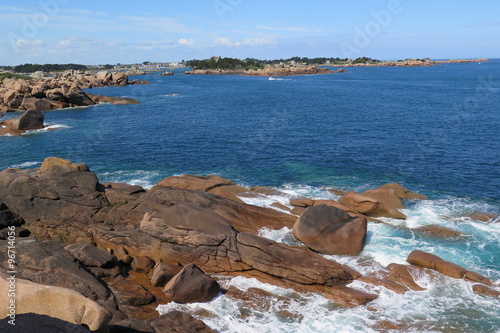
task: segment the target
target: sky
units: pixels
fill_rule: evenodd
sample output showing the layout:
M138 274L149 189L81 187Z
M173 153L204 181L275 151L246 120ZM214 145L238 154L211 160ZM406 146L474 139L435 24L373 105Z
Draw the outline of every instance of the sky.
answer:
M354 1L320 0L301 1L291 0L219 0L163 1L29 0L18 1L1 1L0 6L0 65L15 65L27 63L79 63L89 65L123 63L127 64L147 61L160 62L202 59L217 55L225 57L271 59L287 58L295 56L355 58L364 56L382 60L417 58L448 59L453 58L500 58L500 0L463 1L441 0L360 0Z

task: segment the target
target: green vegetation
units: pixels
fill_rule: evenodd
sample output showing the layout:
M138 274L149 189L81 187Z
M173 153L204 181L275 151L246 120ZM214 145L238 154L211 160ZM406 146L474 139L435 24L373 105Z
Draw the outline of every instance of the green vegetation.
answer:
M86 70L87 66L79 64L46 64L42 65L38 64L24 64L13 67L12 71L19 73L32 73L37 71L52 72L56 71L75 70Z
M242 60L234 58L227 58L211 57L213 58L202 60L190 60L185 62L186 66L190 67L194 69L239 69L243 68L248 69L254 69L263 68L263 65L260 64L253 59Z
M379 60L366 57L360 57L352 61L352 64L357 64L374 63L378 63L381 61Z
M2 83L5 78L15 78L19 79L32 80L32 78L27 76L24 76L12 73L0 73L0 83Z
M229 58L211 57L213 58L202 60L195 60L183 61L183 64L194 69L239 69L244 68L246 71L251 69L255 70L266 67L264 65L273 65L283 63L293 63L309 65L340 64L344 64L349 61L347 58L321 57L314 58L300 57L294 57L286 59L265 60L261 60L253 58L247 58L243 60L233 58Z

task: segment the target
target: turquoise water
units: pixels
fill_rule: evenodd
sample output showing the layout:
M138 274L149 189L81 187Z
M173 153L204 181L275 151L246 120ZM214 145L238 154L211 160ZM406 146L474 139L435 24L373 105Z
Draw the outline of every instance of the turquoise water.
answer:
M44 113L46 122L59 129L54 131L37 131L18 137L0 137L0 170L10 167L38 167L45 157L57 156L88 164L101 181L126 182L150 187L165 177L175 174L218 174L245 186L265 185L317 198L337 198L323 189L330 187L361 191L390 182L397 182L414 191L427 195L431 201L409 202L405 211L409 218L405 221L386 220L396 226L415 227L432 223L461 231L466 237L459 240L438 240L387 226L370 223L368 243L360 258L332 257L363 272L373 271L392 262L404 263L407 256L414 248L428 251L496 280L500 281L500 224L497 220L486 224L462 216L473 211L500 213L500 151L497 136L500 125L500 60L493 60L488 63L458 64L418 68L349 68L347 73L328 75L290 77L272 81L262 77L176 75L172 77L146 76L137 78L151 80L151 85L93 88L91 93L136 98L141 104L124 106L107 105L48 112ZM253 313L248 319L237 315L242 305L223 296L210 303L187 306L190 312L201 306L218 315L203 319L222 332L334 332L371 331L375 322L383 318L401 322L421 323L430 332L500 331L499 301L474 295L468 283L445 278L430 282L422 278L429 290L399 295L383 290L373 305L380 311L374 312L362 308L333 310L323 298L308 294L306 305L301 301L282 306L290 312L304 315L302 320L283 321L275 312ZM230 279L225 283L243 288L256 284L277 294L287 291L243 279ZM262 236L286 243L290 241L290 230L271 231L263 229ZM265 206L270 204L264 199L252 203ZM368 290L372 287L357 283L357 287Z

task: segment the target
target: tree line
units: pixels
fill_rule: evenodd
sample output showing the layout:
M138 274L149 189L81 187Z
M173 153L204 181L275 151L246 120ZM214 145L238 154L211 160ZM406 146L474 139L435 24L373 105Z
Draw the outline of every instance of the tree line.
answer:
M49 72L70 70L88 70L87 66L79 64L34 64L26 63L26 64L14 66L7 66L3 67L4 69L19 73L32 73L38 71Z
M192 60L184 61L184 64L189 67L196 69L239 69L243 68L247 69L253 69L264 68L263 64L258 63L255 59L248 59L242 60L234 58L219 58L213 57L209 59L199 60Z
M243 68L248 69L255 69L262 68L266 65L273 65L281 63L291 63L293 62L308 65L342 64L348 63L351 60L347 58L331 57L314 57L316 58L300 57L297 56L285 59L263 60L252 58L247 58L243 60L232 58L227 58L213 57L209 59L199 60L193 60L183 61L183 65L196 69L239 69ZM352 61L353 64L359 63L376 62L380 62L379 60L366 57L360 57Z

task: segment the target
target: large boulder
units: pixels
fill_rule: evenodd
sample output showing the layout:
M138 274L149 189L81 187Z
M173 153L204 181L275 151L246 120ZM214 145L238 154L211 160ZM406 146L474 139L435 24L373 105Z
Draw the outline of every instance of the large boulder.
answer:
M79 243L81 244L72 244L68 245L63 248L76 258L81 263L86 266L106 268L116 266L115 257L104 250L91 245L85 244Z
M86 106L93 105L95 104L87 94L80 89L78 85L74 84L72 84L69 88L69 89L65 95L66 101L72 104L79 106Z
M44 160L38 171L42 174L46 174L46 175L50 174L63 176L72 173L90 171L87 165L83 163L79 164L76 164L68 160L56 157L49 157Z
M127 85L128 83L128 75L124 73L112 73L111 80L112 84L115 85Z
M352 217L346 212L333 206L323 205L308 207L293 226L293 235L313 250L325 254L350 255L357 255L362 251L365 242L367 227L367 220L363 217Z
M17 213L21 212L28 228L35 236L49 238L70 243L77 242L89 238L87 229L95 214L109 204L101 191L96 174L91 172L85 164L75 164L61 158L47 158L39 169L22 170L18 169L6 169L0 173L0 201L5 203L11 210Z
M28 239L24 240L19 240L16 244L16 251L20 254L16 258L16 263L17 277L29 280L38 283L72 289L80 293L89 298L96 300L106 300L110 295L109 290L97 279L85 269L80 263L76 262L74 257L63 249L62 245L54 242L48 243L38 241L34 239ZM2 267L7 271L9 270L7 253L0 252L0 267ZM0 245L7 248L7 241L0 241Z
M24 95L24 94L19 92L15 90L9 90L3 94L3 102L6 106L11 108L14 109L18 109L21 105L23 101Z
M202 176L192 175L183 175L179 176L171 176L164 179L157 184L158 185L181 189L207 191L207 192L217 187L221 186L230 185L234 185L234 183L229 180L219 176L215 175Z
M44 285L17 278L15 281L16 307L15 311L17 315L32 313L40 315L44 315L62 320L71 323L79 325L85 325L91 330L95 332L103 332L107 331L107 325L111 318L110 314L105 308L75 291L65 288ZM10 298L4 296L0 298L0 317L3 318L9 315ZM7 291L12 281L6 279L10 276L0 272L0 290Z
M26 111L18 117L10 120L6 121L6 125L11 128L17 130L21 131L39 129L43 128L44 124L44 118L43 114L35 110L31 109Z
M199 268L195 264L190 264L185 267L167 283L164 289L167 296L177 303L185 303L206 302L211 300L219 294L221 290L221 288L215 280L208 276Z
M52 104L49 100L41 98L37 98L32 96L26 95L23 99L20 108L22 108L26 110L32 109L36 111L48 111L52 109Z
M359 193L351 191L343 195L338 201L350 209L362 214L372 217L387 217L401 219L406 219L406 216L398 210L402 205L397 197L390 195L386 196L387 192L383 194L379 193Z

